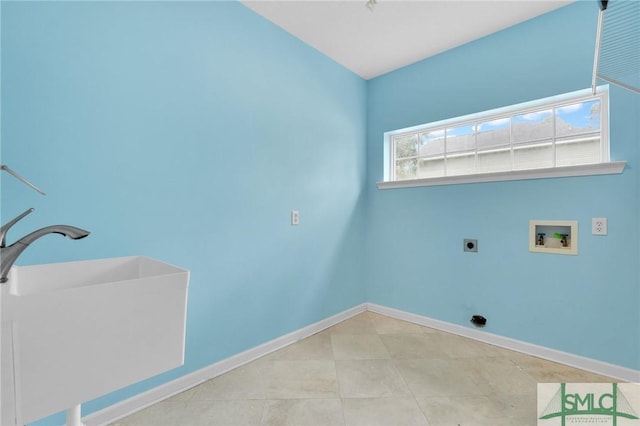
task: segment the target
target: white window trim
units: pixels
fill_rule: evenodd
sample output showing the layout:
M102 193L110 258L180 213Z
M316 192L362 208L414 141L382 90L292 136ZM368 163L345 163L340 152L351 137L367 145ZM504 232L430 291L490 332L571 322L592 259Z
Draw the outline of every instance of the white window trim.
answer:
M609 162L572 166L525 170L498 172L430 178L415 179L398 181L385 181L377 183L377 189L388 189L459 184L492 182L552 178L584 176L614 174L618 174L622 173L627 161L618 161L616 162Z
M607 117L601 124L602 162L591 164L534 169L494 172L401 180L395 181L390 180L391 176L392 139L394 135L415 132L423 132L429 128L436 128L452 124L459 125L475 120L479 117L490 121L492 117L499 116L517 109L519 112L537 108L540 104L547 105L555 104L571 100L581 101L580 99L592 96L591 88L575 92L498 109L442 121L384 133L384 164L383 168L385 180L377 183L377 189L388 189L475 183L552 178L614 174L619 174L623 172L626 161L610 162L609 149L608 107L606 97L601 97L602 102L606 105ZM598 87L597 93L601 95L609 90L607 85Z

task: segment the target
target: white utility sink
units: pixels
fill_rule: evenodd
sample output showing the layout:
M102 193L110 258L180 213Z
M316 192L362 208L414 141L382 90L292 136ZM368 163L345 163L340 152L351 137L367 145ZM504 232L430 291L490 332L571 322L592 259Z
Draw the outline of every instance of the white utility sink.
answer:
M190 272L147 257L126 257L96 260L16 267L11 270L8 283L2 285L2 425L23 425L182 365L184 360L187 289Z

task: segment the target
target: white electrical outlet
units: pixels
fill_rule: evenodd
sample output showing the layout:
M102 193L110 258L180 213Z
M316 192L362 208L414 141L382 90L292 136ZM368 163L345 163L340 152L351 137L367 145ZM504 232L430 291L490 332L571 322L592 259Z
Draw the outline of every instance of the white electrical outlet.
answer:
M299 211L295 210L292 210L291 213L291 225L299 225L299 219L300 219L299 215Z
M607 218L592 218L592 235L607 235Z

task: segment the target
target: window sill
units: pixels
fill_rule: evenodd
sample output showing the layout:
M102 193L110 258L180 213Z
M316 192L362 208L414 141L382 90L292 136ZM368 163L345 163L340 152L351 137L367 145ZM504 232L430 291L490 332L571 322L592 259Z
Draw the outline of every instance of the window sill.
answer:
M377 189L389 189L461 184L506 181L551 178L585 176L595 175L616 174L622 173L627 161L619 161L617 162L612 162L584 165L539 169L501 172L485 173L480 174L417 179L398 181L385 181L377 183Z

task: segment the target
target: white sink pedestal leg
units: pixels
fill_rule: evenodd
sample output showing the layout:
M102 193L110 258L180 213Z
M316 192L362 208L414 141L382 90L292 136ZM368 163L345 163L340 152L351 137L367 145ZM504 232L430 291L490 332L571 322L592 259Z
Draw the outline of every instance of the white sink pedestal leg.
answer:
M67 415L66 426L86 426L82 423L81 418L81 405L79 404L67 410Z

